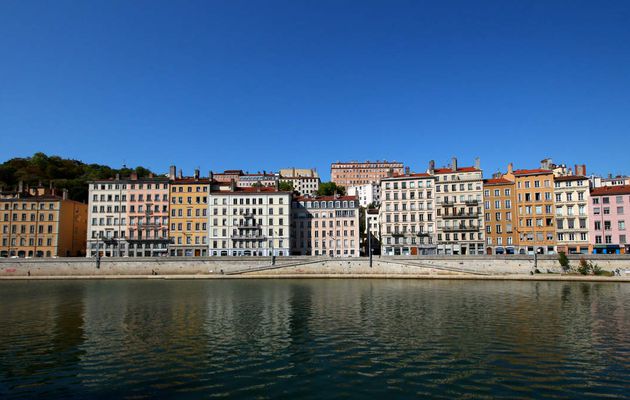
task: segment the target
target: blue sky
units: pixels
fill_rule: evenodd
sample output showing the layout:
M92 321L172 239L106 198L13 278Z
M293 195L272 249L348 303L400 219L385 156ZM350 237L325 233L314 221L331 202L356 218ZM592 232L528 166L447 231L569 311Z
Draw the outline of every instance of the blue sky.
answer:
M37 151L111 165L143 165L164 173L173 162L190 174L193 168L214 169L276 170L283 167L316 167L327 180L331 161L398 159L420 172L432 158L441 166L457 155L461 165L470 165L478 155L487 176L512 160L517 167L536 167L545 156L566 164L586 163L590 172L630 173L630 1L323 1L44 1L2 0L0 8L0 160L29 155Z

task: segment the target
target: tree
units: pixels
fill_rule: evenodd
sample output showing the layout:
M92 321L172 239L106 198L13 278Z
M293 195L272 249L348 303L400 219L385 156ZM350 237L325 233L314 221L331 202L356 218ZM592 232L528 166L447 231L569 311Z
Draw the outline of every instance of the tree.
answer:
M337 194L341 195L345 195L345 188L341 186L337 186L336 183L332 182L325 182L320 184L319 188L317 191L317 195L324 196L331 196Z
M280 192L281 191L294 192L294 187L292 182L288 181L281 181L280 180L278 188Z
M569 271L570 269L569 260L565 252L559 252L558 256L558 260L562 268L565 273Z

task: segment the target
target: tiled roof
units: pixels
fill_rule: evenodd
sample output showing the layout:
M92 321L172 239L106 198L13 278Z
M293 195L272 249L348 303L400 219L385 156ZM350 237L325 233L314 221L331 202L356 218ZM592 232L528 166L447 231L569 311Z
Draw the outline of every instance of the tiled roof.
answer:
M619 195L630 194L630 185L620 185L618 186L607 186L596 188L591 191L591 196L612 195Z
M454 171L450 168L443 168L435 169L434 172L436 174L445 174L461 172L477 172L481 171L481 170L474 167L461 167Z
M520 170L516 170L512 173L516 176L537 175L546 174L552 174L552 170L542 169L518 169Z
M183 178L176 178L175 180L171 181L171 184L176 184L174 185L181 184L208 184L214 182L207 178L200 178L196 179L191 177L187 177Z
M557 181L573 181L584 180L588 180L588 178L584 176L576 175L571 175L569 176L563 176L555 177L554 180Z
M359 197L355 196L341 196L337 197L333 196L317 196L313 197L305 196L299 196L295 198L295 201L357 201Z
M499 185L514 184L514 182L504 178L491 178L493 179L488 179L484 180L484 185Z

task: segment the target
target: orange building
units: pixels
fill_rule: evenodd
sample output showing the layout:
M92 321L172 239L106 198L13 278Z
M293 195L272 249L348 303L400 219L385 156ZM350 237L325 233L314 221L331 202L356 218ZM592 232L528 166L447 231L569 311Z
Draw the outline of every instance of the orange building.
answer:
M200 178L199 170L195 170L194 177L175 177L173 170L170 179L170 236L171 240L170 251L170 256L208 256L207 230L208 218L207 212L208 208L208 196L210 189L210 178Z
M378 161L374 162L367 161L365 162L339 162L331 164L331 181L335 183L339 186L347 187L364 185L371 183L379 183L381 179L390 176L403 174L403 164L399 162Z
M0 257L60 257L85 256L87 229L87 205L82 203L67 199L67 191L63 191L61 196L56 195L54 189L37 188L24 191L21 187L16 191L0 193Z
M515 184L513 181L500 177L484 180L483 186L484 192L484 209L485 213L484 217L486 233L486 254L490 255L495 254L515 254L518 241L518 237L515 227L516 220L515 205L516 201Z
M535 251L539 254L556 254L556 232L554 208L554 176L552 170L543 168L537 169L527 169L513 170L513 164L509 164L507 173L502 177L515 183L516 201L516 214L518 221L516 228L518 236L518 254L531 254Z

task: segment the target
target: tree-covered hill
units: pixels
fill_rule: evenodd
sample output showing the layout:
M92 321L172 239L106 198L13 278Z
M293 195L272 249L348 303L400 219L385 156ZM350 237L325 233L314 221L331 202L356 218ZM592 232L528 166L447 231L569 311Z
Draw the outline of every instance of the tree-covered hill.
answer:
M70 199L87 202L88 196L88 190L87 181L91 180L112 178L118 173L122 176L127 176L134 172L141 176L146 176L152 172L143 167L115 169L105 165L93 164L86 164L77 160L65 159L58 156L48 156L44 153L38 152L31 157L23 158L14 158L0 164L0 187L4 190L12 190L17 186L19 181L23 181L25 185L37 186L41 184L47 187L52 182L54 187L60 189L68 189Z

